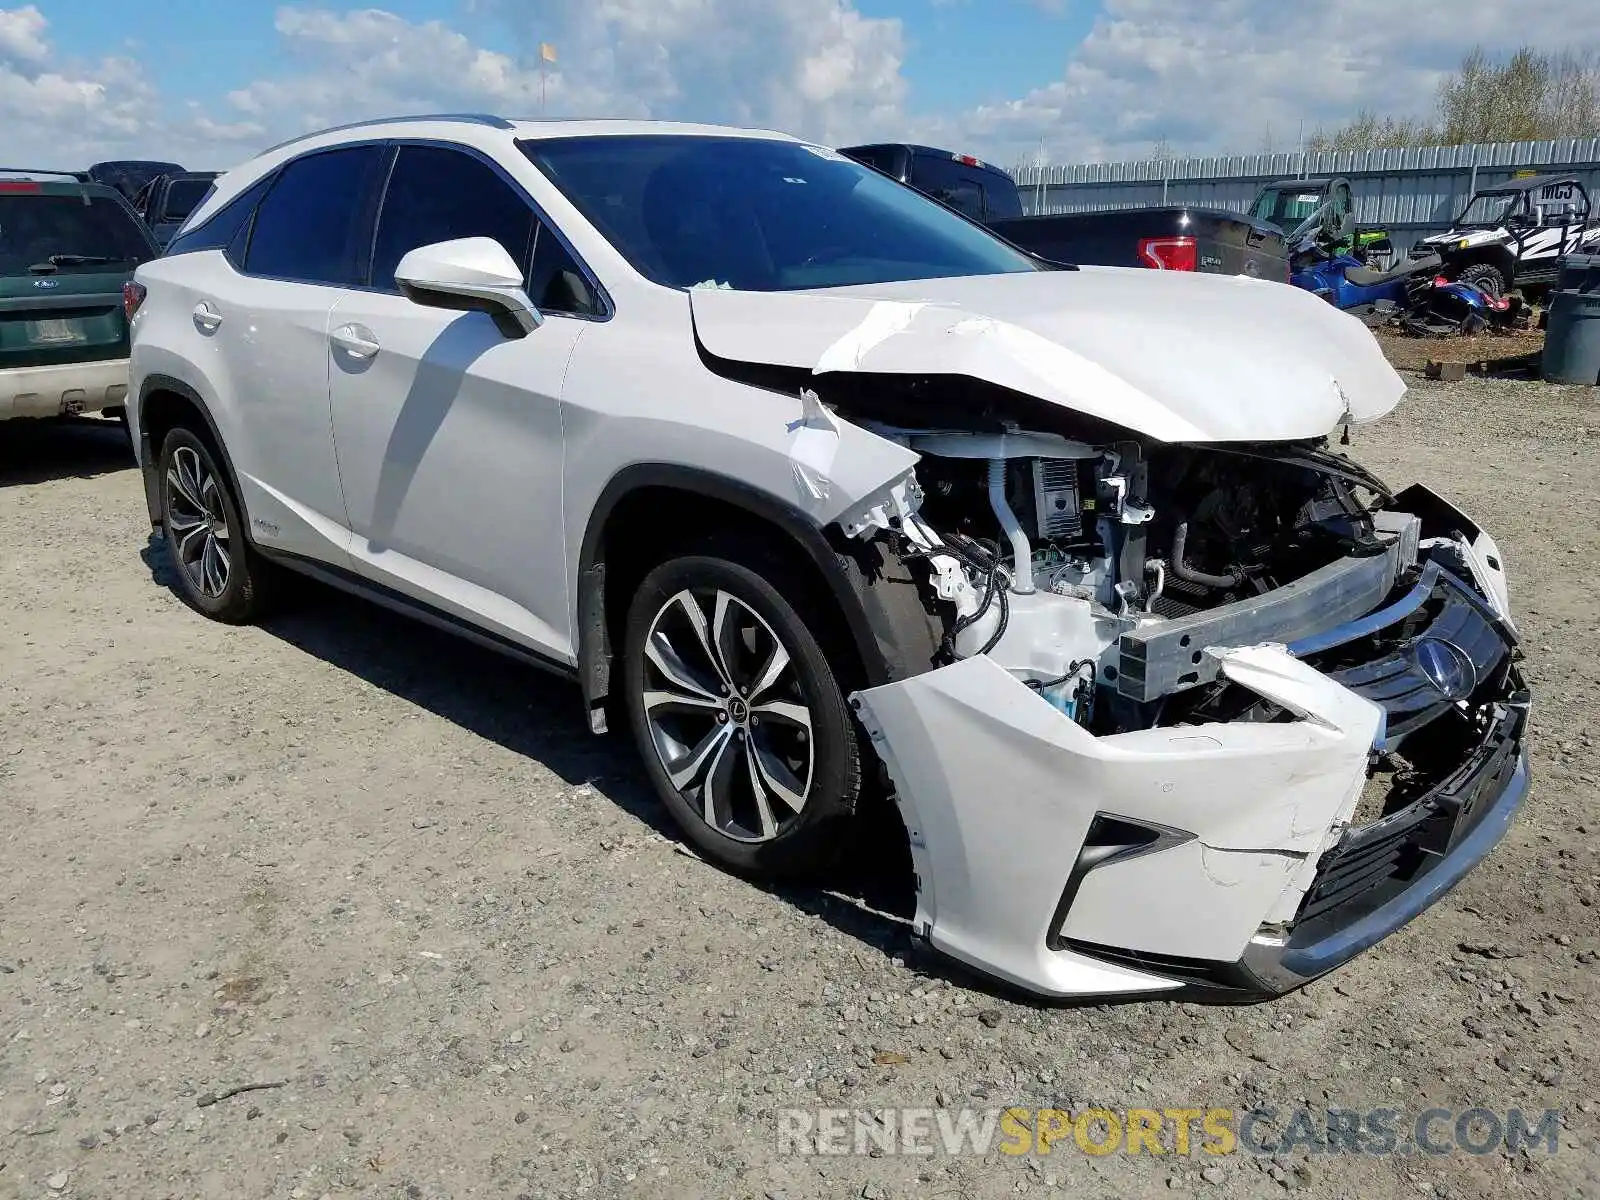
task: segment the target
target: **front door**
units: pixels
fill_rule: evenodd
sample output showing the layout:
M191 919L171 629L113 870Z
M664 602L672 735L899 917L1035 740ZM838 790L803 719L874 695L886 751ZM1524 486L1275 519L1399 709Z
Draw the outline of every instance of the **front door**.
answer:
M550 310L543 325L523 338L507 338L486 314L422 307L397 294L393 272L404 254L422 245L471 236L491 236L528 269L532 298L556 309L572 288L538 287L542 268L560 247L517 188L491 164L462 149L425 145L401 145L379 215L369 289L347 293L334 307L328 327L333 433L352 533L351 554L358 573L562 662L575 662L570 625L561 503L562 458L561 387L571 355L587 324L578 314Z

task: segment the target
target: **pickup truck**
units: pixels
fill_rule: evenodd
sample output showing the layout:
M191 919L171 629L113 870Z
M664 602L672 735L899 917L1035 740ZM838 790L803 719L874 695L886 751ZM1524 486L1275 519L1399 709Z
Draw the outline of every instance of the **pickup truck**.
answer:
M1272 224L1233 212L1197 206L1165 206L1070 214L1024 216L1017 185L1003 170L973 157L919 145L878 144L845 148L839 152L935 198L1036 256L1056 263L1134 267L1251 276L1287 282L1290 274L1284 235Z

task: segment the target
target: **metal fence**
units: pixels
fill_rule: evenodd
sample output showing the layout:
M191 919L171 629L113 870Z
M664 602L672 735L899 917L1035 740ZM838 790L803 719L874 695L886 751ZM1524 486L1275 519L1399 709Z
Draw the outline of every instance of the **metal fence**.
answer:
M1351 180L1360 225L1389 229L1401 254L1420 238L1446 230L1477 188L1509 180L1521 173L1576 172L1595 201L1600 202L1600 138L1346 152L1292 153L1192 157L1116 163L1018 167L1011 172L1022 192L1025 211L1032 213L1068 213L1144 207L1165 204L1193 204L1245 212L1262 183L1297 177L1341 176Z

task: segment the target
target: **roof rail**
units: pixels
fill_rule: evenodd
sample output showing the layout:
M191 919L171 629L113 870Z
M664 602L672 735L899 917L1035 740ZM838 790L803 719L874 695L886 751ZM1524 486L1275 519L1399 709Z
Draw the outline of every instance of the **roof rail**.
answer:
M516 128L513 123L498 115L478 113L439 113L435 114L407 115L367 119L308 132L278 143L259 153L265 155L302 141L327 134L374 126L413 121L442 121L474 123L504 130L510 130Z
M82 171L42 169L33 168L0 166L0 174L11 175L42 176L58 176L72 179L78 182L88 182L90 178L89 173Z

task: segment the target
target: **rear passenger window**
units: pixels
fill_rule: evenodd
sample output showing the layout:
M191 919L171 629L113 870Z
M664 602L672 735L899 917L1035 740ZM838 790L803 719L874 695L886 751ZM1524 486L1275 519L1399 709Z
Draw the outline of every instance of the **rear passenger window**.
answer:
M426 245L468 237L488 237L497 240L526 273L532 252L536 218L528 203L489 165L467 153L441 147L401 146L391 174L378 224L371 274L372 286L395 291L395 270L406 253Z
M287 164L257 210L246 255L246 270L251 274L304 282L346 287L356 282L370 174L383 154L381 146L360 146L316 153Z

